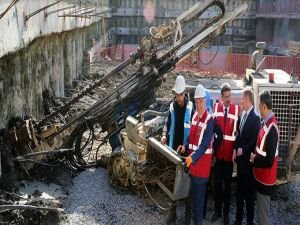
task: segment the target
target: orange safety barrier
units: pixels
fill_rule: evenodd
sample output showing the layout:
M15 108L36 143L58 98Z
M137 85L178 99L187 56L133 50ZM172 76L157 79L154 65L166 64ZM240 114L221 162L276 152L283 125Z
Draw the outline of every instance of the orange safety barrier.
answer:
M202 51L194 53L190 56L180 62L176 66L176 71L188 71L201 73L208 74L219 75L234 74L238 76L243 76L247 67L248 69L250 65L251 55L243 54L231 54L218 52L217 54L210 52L200 52ZM281 69L288 73L292 73L295 75L300 77L300 57L276 56L271 55L267 55L264 64L264 68ZM103 58L108 55L112 60L117 61L122 61L129 57L130 53L135 52L138 45L118 45L103 49L99 49L96 53L94 57L95 59L99 58Z

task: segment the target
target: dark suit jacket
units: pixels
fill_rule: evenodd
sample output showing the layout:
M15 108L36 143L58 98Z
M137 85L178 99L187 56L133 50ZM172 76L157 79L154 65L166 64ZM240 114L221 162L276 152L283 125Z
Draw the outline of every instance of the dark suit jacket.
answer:
M235 145L235 149L242 148L243 152L242 156L237 157L237 173L240 174L252 174L252 165L250 162L250 158L251 152L255 153L255 149L258 135L260 128L260 120L259 116L255 113L254 108L252 108L245 122L245 123L241 133L239 129L237 139ZM240 121L241 118L239 118L239 122Z

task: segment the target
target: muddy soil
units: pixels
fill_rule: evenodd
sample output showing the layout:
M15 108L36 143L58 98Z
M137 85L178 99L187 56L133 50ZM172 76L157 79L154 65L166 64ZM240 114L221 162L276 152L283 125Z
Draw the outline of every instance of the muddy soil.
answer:
M57 198L51 198L46 192L50 193L41 189L39 183L46 187L56 184L52 193L57 192L58 187L62 187L67 192L68 188L72 181L72 175L69 170L61 166L48 168L48 166L36 166L29 171L30 177L25 177L29 180L15 181L14 187L10 187L2 185L0 192L0 205L27 205L39 207L63 208L64 199L58 196ZM1 212L0 210L0 225L50 225L57 224L64 218L64 214L60 212L42 210L22 209L9 210L11 211ZM26 187L32 183L36 184L33 186L30 194L25 194Z

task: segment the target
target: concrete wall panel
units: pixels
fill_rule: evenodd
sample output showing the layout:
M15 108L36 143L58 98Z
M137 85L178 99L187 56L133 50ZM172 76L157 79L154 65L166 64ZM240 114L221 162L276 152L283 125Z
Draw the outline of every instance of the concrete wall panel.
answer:
M58 17L58 15L63 15L63 12L68 13L76 8L74 8L52 14L46 17L45 18L45 13L73 5L71 1L67 2L63 1L37 14L25 21L24 15L28 15L44 7L57 1L53 0L23 0L17 2L4 16L0 21L0 58L8 53L13 52L25 47L33 40L38 37L48 35L52 33L57 33L91 25L92 23L100 20L99 17L84 18L66 17ZM9 6L12 1L10 0L1 0L0 7L1 13ZM96 7L96 12L100 12L101 7ZM81 1L82 4L90 1ZM78 5L76 9L83 8Z
M49 35L44 37L40 37L23 49L12 54L9 54L4 57L0 58L0 128L6 127L8 121L13 117L19 117L32 116L37 119L41 119L44 112L42 94L46 89L50 89L58 97L63 97L65 93L65 87L71 87L73 79L79 79L82 75L82 68L84 52L91 48L92 41L90 40L96 36L98 22L89 27L56 34Z

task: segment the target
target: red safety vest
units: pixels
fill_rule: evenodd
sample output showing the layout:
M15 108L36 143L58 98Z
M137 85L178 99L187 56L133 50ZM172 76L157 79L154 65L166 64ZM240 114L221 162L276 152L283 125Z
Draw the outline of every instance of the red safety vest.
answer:
M214 116L217 120L223 133L223 139L221 144L217 150L216 154L217 158L221 160L224 158L225 161L232 161L233 149L237 134L237 127L238 117L240 113L240 108L238 105L232 104L228 107L227 118L225 122L224 119L224 107L222 103L216 103L214 106Z
M189 146L190 154L192 154L198 147L201 143L203 136L209 120L212 118L211 114L206 110L200 119L197 112L193 115L192 123L190 131ZM211 164L212 156L212 139L211 142L205 153L202 156L196 163L190 165L189 170L191 175L196 177L207 178L209 177L210 173Z
M273 164L270 168L253 168L254 176L257 181L264 185L269 185L267 186L275 185L276 183L277 171L278 157L279 137L278 140L277 147ZM260 131L259 135L258 136L256 147L256 156L259 155L265 157L266 157L266 138L270 130L273 126L275 127L278 133L278 138L279 136L279 130L278 126L277 121L274 115L273 115L263 127Z

